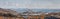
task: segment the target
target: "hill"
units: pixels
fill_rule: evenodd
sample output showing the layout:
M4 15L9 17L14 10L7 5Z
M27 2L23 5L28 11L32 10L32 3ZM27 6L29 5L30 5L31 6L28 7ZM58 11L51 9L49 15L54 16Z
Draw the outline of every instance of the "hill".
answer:
M5 14L11 14L16 15L19 14L15 11L10 9L6 9L0 8L0 13Z

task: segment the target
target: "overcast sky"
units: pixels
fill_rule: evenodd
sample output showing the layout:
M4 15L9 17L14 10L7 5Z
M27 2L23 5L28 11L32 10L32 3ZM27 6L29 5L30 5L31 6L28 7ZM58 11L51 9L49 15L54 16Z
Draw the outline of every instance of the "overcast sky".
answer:
M60 0L0 0L0 7L3 8L31 8L29 9L35 8L37 8L44 9L42 8L47 9L60 9Z

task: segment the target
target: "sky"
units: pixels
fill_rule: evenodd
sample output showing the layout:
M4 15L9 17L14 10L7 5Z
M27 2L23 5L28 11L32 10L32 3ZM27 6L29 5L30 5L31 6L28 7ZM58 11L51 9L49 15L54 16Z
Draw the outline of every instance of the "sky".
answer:
M44 9L60 9L60 0L0 0L0 8L27 8L31 9L35 8Z

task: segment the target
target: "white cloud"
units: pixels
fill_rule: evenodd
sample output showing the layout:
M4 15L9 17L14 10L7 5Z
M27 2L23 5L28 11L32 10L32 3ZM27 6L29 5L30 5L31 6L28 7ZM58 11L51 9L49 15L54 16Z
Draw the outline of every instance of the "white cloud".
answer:
M16 4L17 8L19 5L17 2Z
M47 1L49 0L21 0L19 1L20 0L13 2L8 1L6 2L0 2L0 6L7 6L12 7L12 5L14 9L16 7L19 8L44 8L55 9L60 9L60 2L59 4L60 1L59 0L57 1L53 0ZM15 6L15 7L14 7L14 6Z

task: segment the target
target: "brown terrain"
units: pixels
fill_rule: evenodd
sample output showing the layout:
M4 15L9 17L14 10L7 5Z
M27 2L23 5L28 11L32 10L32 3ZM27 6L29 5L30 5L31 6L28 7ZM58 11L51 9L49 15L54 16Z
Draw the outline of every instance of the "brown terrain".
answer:
M4 9L0 8L0 13L7 14L11 14L16 15L17 13L18 12L8 9Z
M6 9L0 8L0 19L23 19L23 18L20 14L19 12L19 14L15 11L14 10Z
M43 17L48 17L52 16L58 18L60 18L60 12L54 13L52 12L47 14L43 13L35 14L34 12L30 11L29 10L28 19L33 18L34 18L38 19L39 18L40 19L40 18L43 19L45 18ZM25 18L21 16L21 14L15 11L10 9L6 9L0 8L0 15L4 15L5 16L4 14L8 15L6 14L8 14L12 15L14 19L15 19L16 16L16 19L21 19ZM0 16L0 19L3 19L3 16ZM7 17L10 19L12 19L12 16L11 18ZM31 15L32 15L32 16L31 17ZM33 17L33 15L34 15L34 16ZM38 16L35 16L36 15ZM15 17L14 18L14 16L15 16ZM36 17L37 17L37 18L36 18Z

